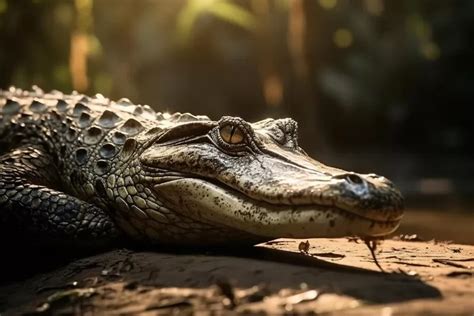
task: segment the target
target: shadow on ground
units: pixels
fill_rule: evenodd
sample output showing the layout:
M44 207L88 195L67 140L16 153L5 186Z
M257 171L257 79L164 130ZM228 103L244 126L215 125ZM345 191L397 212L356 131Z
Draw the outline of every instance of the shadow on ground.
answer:
M275 312L288 311L294 305L306 306L312 311L330 311L335 308L344 309L370 304L385 304L422 299L442 298L441 291L416 276L411 276L401 273L383 273L355 265L335 262L340 254L329 255L330 260L323 260L296 252L297 245L296 241L283 241L279 243L244 249L209 250L197 249L178 250L172 249L117 249L95 254L89 253L75 254L45 252L41 250L25 253L10 254L2 263L3 280L0 286L0 311L15 313L31 312L40 314L53 311L80 314L86 311L103 312L133 313L152 310L164 312L188 310L232 310L240 312L258 311ZM321 305L322 297L333 299ZM348 245L347 241L340 239L339 244ZM310 302L319 302L317 306L312 306ZM369 259L365 264L374 265Z

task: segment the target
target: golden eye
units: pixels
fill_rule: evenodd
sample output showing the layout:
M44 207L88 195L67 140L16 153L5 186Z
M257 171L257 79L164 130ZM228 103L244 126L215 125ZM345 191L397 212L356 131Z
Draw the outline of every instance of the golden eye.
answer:
M221 137L226 143L233 144L238 144L243 142L244 140L244 135L240 128L236 126L230 125L225 125L219 129L219 132Z

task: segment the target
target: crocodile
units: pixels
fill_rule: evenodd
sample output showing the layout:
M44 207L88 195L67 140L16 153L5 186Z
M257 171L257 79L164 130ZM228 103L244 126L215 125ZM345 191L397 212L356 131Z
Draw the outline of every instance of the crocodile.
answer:
M296 238L359 236L368 238L385 236L398 229L403 213L403 199L399 190L387 178L373 174L361 174L327 166L309 157L298 144L296 122L290 118L266 119L251 124L240 117L225 116L216 121L208 117L182 113L155 112L150 106L133 104L128 98L113 101L100 94L89 96L74 92L69 95L56 90L46 92L35 86L28 90L12 87L0 91L0 230L23 240L50 245L85 246L107 245L122 238L144 244L199 246L251 245L281 237Z

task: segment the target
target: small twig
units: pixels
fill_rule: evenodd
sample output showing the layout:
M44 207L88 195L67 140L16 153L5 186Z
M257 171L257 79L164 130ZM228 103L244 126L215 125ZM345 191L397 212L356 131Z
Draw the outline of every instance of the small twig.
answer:
M373 239L364 239L364 243L366 244L369 249L375 264L379 268L381 272L386 273L386 272L381 266L378 261L376 257L375 251L377 247L377 240Z
M460 268L468 269L470 268L466 266L458 263L452 262L452 260L440 259L434 258L436 259L432 259L432 261L438 263L455 267Z
M474 261L474 257L470 257L472 258L451 258L447 259L437 258L440 260L444 260L461 262Z
M323 257L330 258L341 259L345 257L345 255L344 254L340 254L331 252L328 252L324 253L312 253L311 256L318 257Z
M394 261L391 263L400 264L401 264L409 266L426 267L430 267L430 265L416 263L412 263L403 261Z

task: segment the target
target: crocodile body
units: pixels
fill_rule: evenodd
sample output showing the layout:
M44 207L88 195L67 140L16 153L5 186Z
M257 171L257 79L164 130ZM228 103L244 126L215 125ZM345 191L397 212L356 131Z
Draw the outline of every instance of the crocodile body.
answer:
M290 119L268 119L251 124L238 117L223 117L217 121L187 113L181 114L156 113L148 106L134 105L127 99L112 101L100 95L90 97L76 93L68 95L57 91L46 93L36 87L29 91L12 88L0 91L0 228L2 232L11 231L27 240L41 241L48 244L85 245L107 244L122 236L149 243L199 245L234 244L251 244L279 237L313 237L357 235L364 236L383 236L392 232L398 227L402 214L402 196L389 180L374 174L362 175L326 166L308 157L297 144L297 123Z

